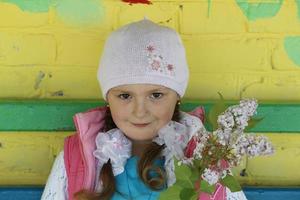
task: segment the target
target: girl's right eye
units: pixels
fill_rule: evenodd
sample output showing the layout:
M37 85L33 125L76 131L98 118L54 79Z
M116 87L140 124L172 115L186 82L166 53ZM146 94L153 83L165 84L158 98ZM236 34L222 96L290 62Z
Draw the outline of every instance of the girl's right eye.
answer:
M128 100L130 97L130 95L125 93L123 94L119 94L118 97L123 100Z

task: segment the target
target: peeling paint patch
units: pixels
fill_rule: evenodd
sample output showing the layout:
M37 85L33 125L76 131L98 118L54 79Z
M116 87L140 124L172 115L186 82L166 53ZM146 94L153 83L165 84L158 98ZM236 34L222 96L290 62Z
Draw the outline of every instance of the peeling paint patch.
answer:
M54 92L50 95L53 96L64 96L64 94L63 90L59 90L59 91Z
M58 17L64 21L66 23L74 25L90 25L99 24L102 20L104 16L104 8L102 4L102 1L94 0L59 0L61 1L57 1L56 8Z
M254 1L256 2L254 3L249 3L249 1L245 0L236 0L237 5L238 5L248 19L248 20L252 21L263 18L268 18L273 17L277 14L280 9L282 5L283 0L279 0L272 2L267 2L263 0Z
M298 17L300 21L300 1L298 0L296 0L296 2L298 9Z
M286 51L289 58L296 64L300 67L300 36L289 36L291 37L286 37L284 41L284 45L285 51Z
M45 76L45 73L41 71L40 71L37 76L35 82L34 90L35 89L36 91L39 87L41 83Z
M248 176L247 171L246 173L246 169L242 169L240 172L240 176L244 177Z
M211 0L208 0L208 8L207 17L211 16L210 15L211 7L211 2L212 4Z
M17 6L22 10L24 11L35 12L48 12L50 4L52 0L0 0L0 2L3 2L15 4Z

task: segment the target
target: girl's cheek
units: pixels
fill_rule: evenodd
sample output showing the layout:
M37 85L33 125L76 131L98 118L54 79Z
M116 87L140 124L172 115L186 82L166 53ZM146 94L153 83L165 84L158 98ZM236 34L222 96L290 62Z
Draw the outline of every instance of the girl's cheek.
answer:
M129 108L125 106L117 106L119 107L115 107L112 113L113 117L114 118L118 120L123 120L123 121L128 119L130 115L131 112Z
M172 118L174 112L174 108L173 107L169 105L164 105L166 106L155 108L152 109L152 110L157 117L158 118L159 118L164 121L170 121Z

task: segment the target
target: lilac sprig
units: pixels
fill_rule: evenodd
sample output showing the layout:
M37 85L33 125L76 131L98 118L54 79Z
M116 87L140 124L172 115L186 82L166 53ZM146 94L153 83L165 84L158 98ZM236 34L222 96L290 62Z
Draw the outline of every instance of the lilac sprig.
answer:
M199 130L191 139L187 146L184 158L180 162L192 166L198 165L201 176L201 179L205 180L209 185L214 185L229 174L230 176L229 170L233 167L239 165L244 155L251 157L263 155L269 155L274 153L274 149L272 145L265 136L259 136L252 134L245 134L244 131L247 126L250 119L256 112L258 105L256 99L246 99L240 101L238 105L234 105L229 107L217 117L217 129L211 133L203 129Z

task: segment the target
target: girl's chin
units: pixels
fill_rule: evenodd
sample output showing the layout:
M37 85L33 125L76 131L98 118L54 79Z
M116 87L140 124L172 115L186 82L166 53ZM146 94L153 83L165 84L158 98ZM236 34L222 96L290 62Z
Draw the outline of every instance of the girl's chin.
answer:
M132 142L138 144L138 143L141 144L147 144L152 142L155 136L150 138L148 137L141 137L143 138L139 137L140 138L134 137L129 137L127 136Z

